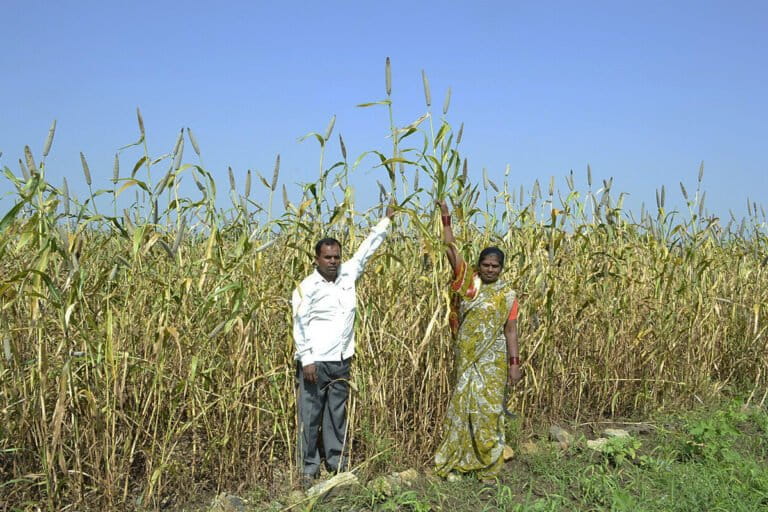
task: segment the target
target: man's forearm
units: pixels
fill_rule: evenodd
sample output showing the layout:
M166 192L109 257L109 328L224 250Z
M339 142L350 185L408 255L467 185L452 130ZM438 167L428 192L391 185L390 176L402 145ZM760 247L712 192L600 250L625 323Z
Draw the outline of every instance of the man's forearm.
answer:
M373 254L383 242L386 236L391 220L387 217L383 217L371 231L371 232L359 246L352 259L357 262L357 271L361 273L367 262Z

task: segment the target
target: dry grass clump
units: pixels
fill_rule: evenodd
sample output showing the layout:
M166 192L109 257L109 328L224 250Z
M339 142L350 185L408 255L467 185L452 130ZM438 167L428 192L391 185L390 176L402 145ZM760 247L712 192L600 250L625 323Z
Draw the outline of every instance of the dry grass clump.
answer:
M234 173L230 173L230 208L218 206L214 180L201 164L182 163L183 131L172 152L159 159L150 156L140 112L140 138L133 146L143 151L129 176L121 177L117 160L109 189L93 191L90 168L82 155L89 197L81 202L45 180L45 160L56 128L53 124L39 165L27 148L26 177L4 170L18 194L0 221L0 337L0 504L40 502L55 510L65 503L123 508L160 505L171 496L221 488L255 487L285 476L294 468L294 375L289 298L291 288L311 270L310 247L326 231L336 235L350 251L381 212L357 210L352 185L364 158L350 163L340 135L341 161L324 164L335 119L323 134L311 133L321 147L319 180L305 185L294 203L283 184L284 211L275 217L271 202L279 184L279 156L270 182L261 176L266 202L258 204L248 172L245 195L238 192ZM551 184L545 196L537 182L528 194L511 182L474 181L447 120L448 96L436 131L427 76L423 74L427 113L403 128L393 123L390 69L387 65L387 99L365 106L384 105L389 111L392 153L370 152L387 175L381 194L397 194L402 215L360 284L356 357L350 406L353 458L369 468L388 463L426 461L435 447L450 386L452 351L446 320L448 295L434 199L450 197L454 205L454 222L468 258L489 242L500 245L509 254L506 278L513 281L522 299L520 327L524 380L511 395L511 407L528 418L552 416L576 419L639 414L671 405L683 405L727 389L764 403L767 387L765 221L754 205L746 222L737 228L706 215L699 187L693 197L683 189L688 216L667 212L663 190L653 215L644 211L637 221L622 210L621 195L614 203L609 180L596 190L578 191L569 175L565 198ZM200 194L182 195L181 178L195 182ZM187 129L187 136L200 159L200 144ZM134 189L137 200L126 206L122 198ZM427 144L405 147L420 136Z

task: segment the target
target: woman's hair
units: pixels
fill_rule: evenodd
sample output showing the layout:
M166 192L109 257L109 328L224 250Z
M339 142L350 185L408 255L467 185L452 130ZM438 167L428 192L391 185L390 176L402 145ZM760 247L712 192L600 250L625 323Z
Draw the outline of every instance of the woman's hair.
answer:
M491 255L496 255L502 268L504 266L505 256L504 252L497 247L492 246L486 248L482 250L478 258L478 265L487 257Z

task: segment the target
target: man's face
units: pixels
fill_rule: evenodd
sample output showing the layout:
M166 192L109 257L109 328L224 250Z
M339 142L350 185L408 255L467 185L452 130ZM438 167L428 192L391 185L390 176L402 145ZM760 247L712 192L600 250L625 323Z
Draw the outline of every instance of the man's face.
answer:
M340 264L340 255L341 249L339 245L334 244L332 245L322 245L320 248L320 252L316 257L316 263L317 269L321 276L328 281L335 281L337 277Z

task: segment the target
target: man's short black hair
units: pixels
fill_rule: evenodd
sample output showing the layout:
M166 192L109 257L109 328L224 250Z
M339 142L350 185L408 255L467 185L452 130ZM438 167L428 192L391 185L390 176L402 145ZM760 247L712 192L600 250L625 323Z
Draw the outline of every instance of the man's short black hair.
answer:
M338 246L341 250L341 245L339 241L334 238L327 237L318 241L315 247L315 255L318 256L320 255L321 249L324 246Z
M478 265L488 256L492 255L496 255L502 268L504 266L505 256L503 251L497 247L492 246L486 248L482 250L478 258Z

